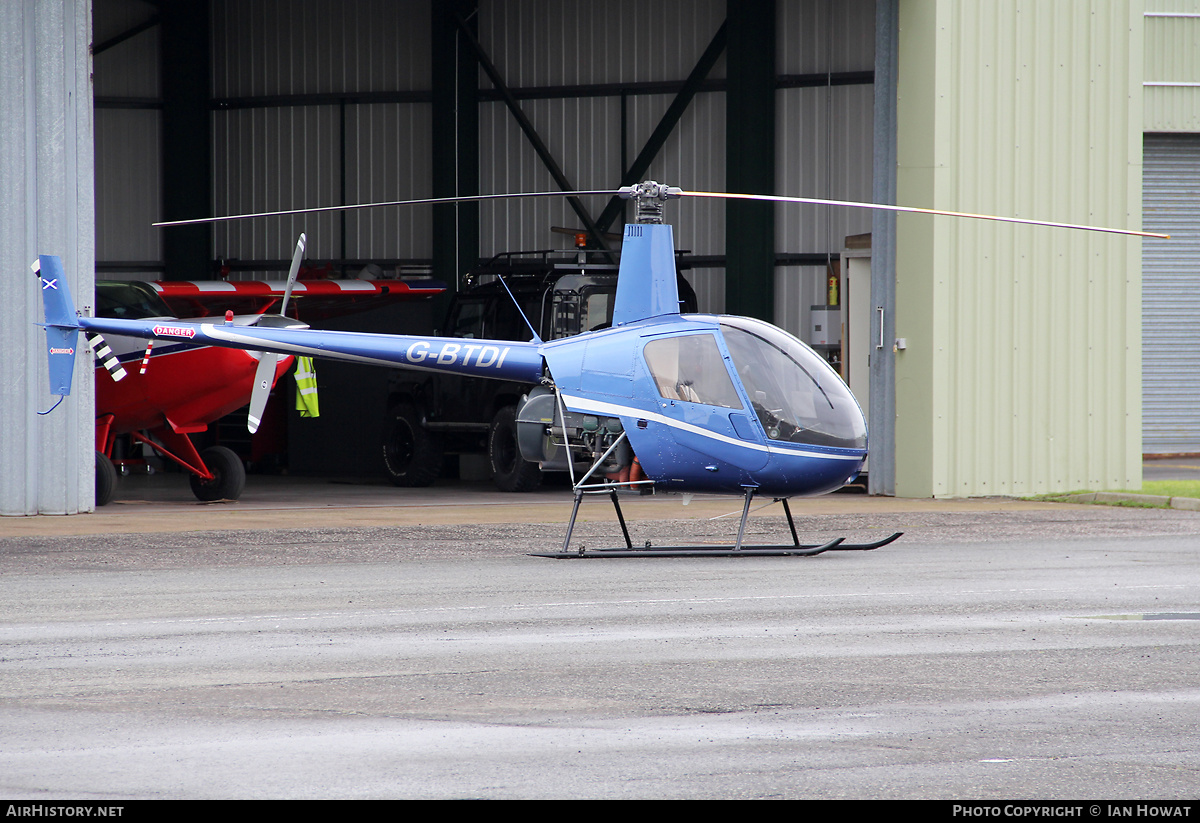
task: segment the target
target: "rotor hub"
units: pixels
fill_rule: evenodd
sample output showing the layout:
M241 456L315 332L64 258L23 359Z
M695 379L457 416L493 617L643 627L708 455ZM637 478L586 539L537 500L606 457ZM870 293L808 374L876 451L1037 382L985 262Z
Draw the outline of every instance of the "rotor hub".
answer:
M676 199L682 196L682 189L665 185L654 181L646 181L635 185L624 187L618 190L622 198L635 200L635 223L641 223L662 224L665 201L669 199Z

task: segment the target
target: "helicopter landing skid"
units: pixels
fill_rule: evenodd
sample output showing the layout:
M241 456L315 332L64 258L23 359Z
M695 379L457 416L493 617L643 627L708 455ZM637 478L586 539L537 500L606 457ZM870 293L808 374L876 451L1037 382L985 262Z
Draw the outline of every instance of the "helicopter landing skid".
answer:
M814 556L830 551L870 551L892 543L901 536L903 532L897 532L883 539L869 543L845 543L841 537L822 544L800 544L786 497L777 499L783 506L793 541L791 545L744 545L743 540L746 524L755 490L747 487L737 540L734 546L653 546L648 540L641 549L633 546L617 495L617 489L632 485L627 483L607 483L576 487L573 508L562 550L549 553L530 553L530 556L554 559L636 558L657 557L721 557ZM585 493L596 494L607 493L614 505L626 545L616 548L587 550L582 547L572 552L569 547L580 505Z

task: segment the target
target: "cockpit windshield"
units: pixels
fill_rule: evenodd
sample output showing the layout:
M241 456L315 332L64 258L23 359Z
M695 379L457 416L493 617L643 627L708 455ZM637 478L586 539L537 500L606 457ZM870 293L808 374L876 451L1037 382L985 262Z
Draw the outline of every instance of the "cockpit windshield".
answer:
M824 360L802 343L774 326L749 318L722 317L721 327L728 350L755 412L771 440L791 443L861 449L866 447L865 421L856 401L845 384Z
M125 319L139 319L171 316L171 311L153 287L141 281L95 281L96 301L96 313L98 317Z

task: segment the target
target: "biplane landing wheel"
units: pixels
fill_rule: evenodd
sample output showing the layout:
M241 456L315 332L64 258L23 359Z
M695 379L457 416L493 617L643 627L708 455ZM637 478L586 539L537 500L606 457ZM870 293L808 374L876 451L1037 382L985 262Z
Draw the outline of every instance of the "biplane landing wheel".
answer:
M399 487L426 487L434 483L439 475L443 458L440 440L421 425L421 418L416 408L410 403L400 403L390 408L385 425L383 451L384 465L391 482Z
M196 475L190 475L190 482L193 493L200 500L206 502L221 500L237 500L244 489L246 476L244 467L239 457L230 449L220 446L215 446L204 450L200 455L208 470L213 476L213 480L206 480Z
M488 446L489 461L495 485L502 491L511 492L524 492L536 490L541 485L542 475L539 464L525 461L522 456L518 444L515 406L506 406L498 410L494 417L489 431Z
M118 473L112 461L102 452L95 451L95 505L99 507L107 505L113 498L118 480Z

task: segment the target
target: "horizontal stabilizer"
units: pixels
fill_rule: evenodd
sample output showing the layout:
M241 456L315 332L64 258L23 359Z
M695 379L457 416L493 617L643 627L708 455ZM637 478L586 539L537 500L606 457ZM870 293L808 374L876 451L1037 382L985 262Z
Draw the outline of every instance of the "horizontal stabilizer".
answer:
M65 396L70 394L74 369L75 355L78 339L78 330L47 326L46 330L49 367L50 393Z

